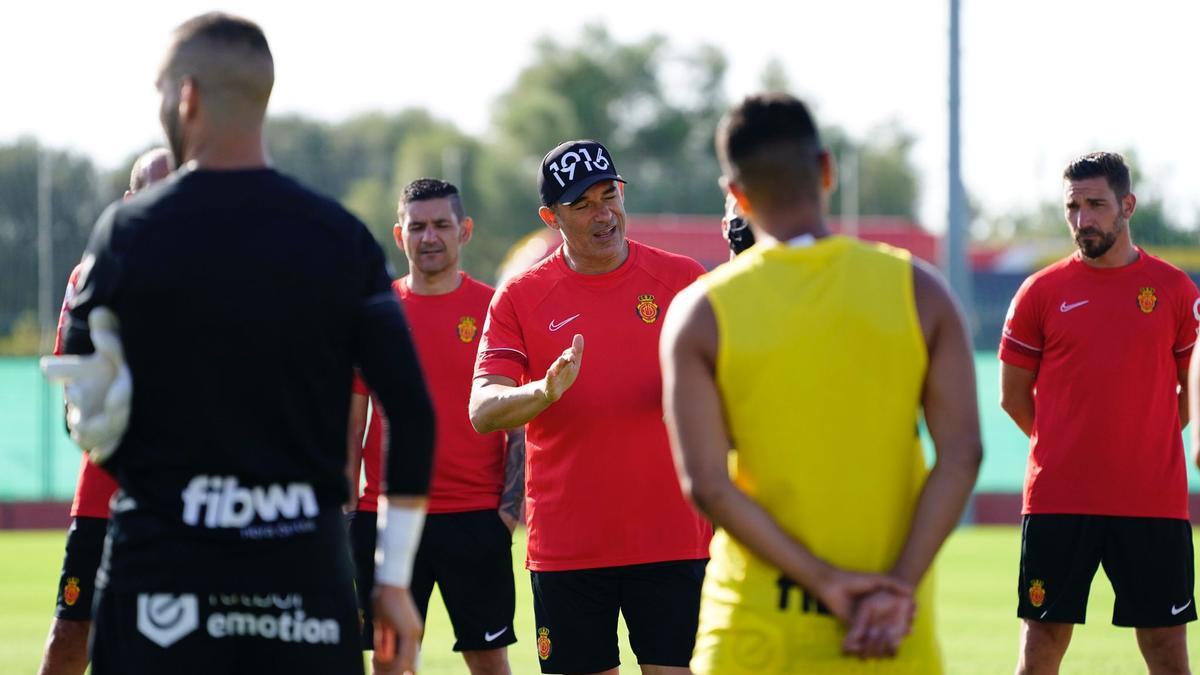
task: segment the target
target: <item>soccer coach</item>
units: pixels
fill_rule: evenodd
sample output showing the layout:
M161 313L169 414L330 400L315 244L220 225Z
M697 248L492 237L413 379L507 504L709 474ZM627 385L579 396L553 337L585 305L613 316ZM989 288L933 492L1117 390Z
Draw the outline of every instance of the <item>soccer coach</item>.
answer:
M105 415L120 419L118 386L111 386L101 405L89 398L88 373L55 364L68 382L68 417L77 441L116 476L120 486L101 570L92 647L94 675L159 672L176 674L224 672L362 673L358 620L341 506L348 497L345 475L347 419L353 370L356 363L394 423L387 468L388 506L381 515L376 621L401 630L399 667L411 670L420 623L406 590L430 475L433 433L432 410L380 248L362 223L338 206L270 168L264 151L263 122L274 78L273 58L261 29L248 21L216 13L193 18L176 29L158 79L163 128L180 167L174 176L103 213L85 253L78 294L71 305L65 352L103 361L133 384L127 424L103 433Z
M527 566L531 572L537 628L536 642L541 669L546 673L613 673L619 663L616 634L618 612L623 613L642 673L685 673L695 639L700 592L711 529L685 501L675 477L663 416L657 349L662 317L676 294L704 272L697 262L626 239L623 183L606 148L596 141L582 140L561 143L544 157L539 180L542 222L562 235L563 243L554 254L503 285L493 298L480 345L470 403L471 422L480 433L526 425Z

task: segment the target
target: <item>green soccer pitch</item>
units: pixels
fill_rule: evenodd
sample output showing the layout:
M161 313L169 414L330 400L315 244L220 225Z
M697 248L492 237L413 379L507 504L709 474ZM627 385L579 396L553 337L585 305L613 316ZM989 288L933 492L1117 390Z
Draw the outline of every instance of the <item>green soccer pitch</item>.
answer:
M948 674L1011 673L1015 667L1018 621L1014 616L1019 538L1018 528L977 526L960 529L952 537L937 563L937 621ZM64 536L62 532L0 532L0 673L35 673L52 611ZM1145 672L1131 630L1111 627L1112 593L1101 571L1093 585L1088 624L1077 629L1061 672L1085 674ZM520 675L538 673L530 585L522 565L523 537L519 532L514 545L518 603L515 624L519 642L508 650L514 672ZM435 593L422 654L421 674L466 672L461 658L450 651L454 640L449 621ZM1189 627L1189 648L1193 663L1200 663L1200 626ZM626 672L638 673L622 627L621 632L622 661Z

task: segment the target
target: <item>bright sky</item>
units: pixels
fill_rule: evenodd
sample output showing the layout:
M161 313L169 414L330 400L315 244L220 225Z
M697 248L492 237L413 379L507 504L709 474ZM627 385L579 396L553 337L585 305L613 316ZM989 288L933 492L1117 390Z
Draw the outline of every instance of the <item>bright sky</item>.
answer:
M603 3L541 2L367 2L356 0L314 3L245 0L218 6L190 1L41 2L4 3L0 15L0 143L25 135L88 154L107 167L159 137L153 79L169 30L190 16L212 9L229 10L260 22L271 43L278 69L272 112L295 112L335 121L362 111L422 106L475 134L487 131L492 103L531 58L533 40L548 33L574 43L584 22L601 21L622 42L661 32L681 51L706 41L720 46L731 60L727 92L732 100L757 90L767 60L778 56L799 93L812 103L822 124L838 124L858 136L894 120L918 137L914 155L922 177L921 220L933 230L944 229L946 206L948 0L743 1L722 3L609 0ZM1195 85L1200 55L1200 3L1165 0L963 0L963 164L966 187L988 213L1002 213L1059 195L1061 167L1073 156L1091 150L1136 148L1143 173L1161 187L1169 210L1190 225L1200 213L1200 131L1200 89Z

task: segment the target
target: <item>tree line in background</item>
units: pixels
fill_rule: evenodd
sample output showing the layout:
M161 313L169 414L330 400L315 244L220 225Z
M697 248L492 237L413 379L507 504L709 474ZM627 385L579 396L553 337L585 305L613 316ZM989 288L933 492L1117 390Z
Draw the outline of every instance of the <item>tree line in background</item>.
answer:
M710 214L716 227L723 203L712 139L717 121L730 104L724 93L728 58L713 45L680 52L659 35L628 43L616 42L602 26L592 25L569 43L546 38L537 43L534 56L494 104L490 130L476 137L423 109L363 114L334 124L294 115L272 117L267 124L267 148L277 168L341 202L365 222L383 245L400 274L405 268L403 256L391 242L398 192L415 177L438 176L457 184L476 223L475 236L463 259L468 272L489 281L512 243L543 225L537 217L536 174L543 153L565 139L585 137L604 141L629 184L626 207L629 213ZM80 256L95 220L104 207L122 195L135 152L123 166L101 170L89 158L23 141L0 146L0 354L38 352L37 281L38 162L43 153L50 158L54 299L61 299L67 275ZM857 212L864 215L890 215L916 219L921 180L910 157L915 138L893 124L857 140L836 126L822 129L824 142L837 157L857 157ZM1137 224L1139 241L1145 236L1147 213L1155 214L1164 238L1188 236L1167 219L1160 200L1140 203ZM1041 211L1007 217L1011 237L1047 232ZM784 90L791 88L780 62L772 60L762 74L763 89ZM984 236L1003 231L991 221L979 218ZM1054 217L1048 230L1062 234L1061 216ZM836 216L843 202L836 193L829 204Z

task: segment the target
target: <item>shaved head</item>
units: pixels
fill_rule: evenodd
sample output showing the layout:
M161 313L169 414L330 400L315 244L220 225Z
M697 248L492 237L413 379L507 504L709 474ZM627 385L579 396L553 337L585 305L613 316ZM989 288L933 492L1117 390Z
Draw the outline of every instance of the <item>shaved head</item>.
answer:
M138 157L133 166L130 174L129 191L135 193L164 178L174 169L171 152L165 148L159 147L149 150Z
M160 79L174 86L180 86L185 79L191 79L215 115L234 117L246 116L263 118L274 81L273 59L263 31L253 22L221 13L209 13L189 20L177 28L160 73Z
M162 97L160 115L169 143L178 163L185 161L184 152L186 137L196 132L186 127L198 125L213 132L247 132L261 129L274 80L273 58L262 30L254 23L244 19L214 12L196 17L179 26L173 33L171 43L159 72L157 85Z

